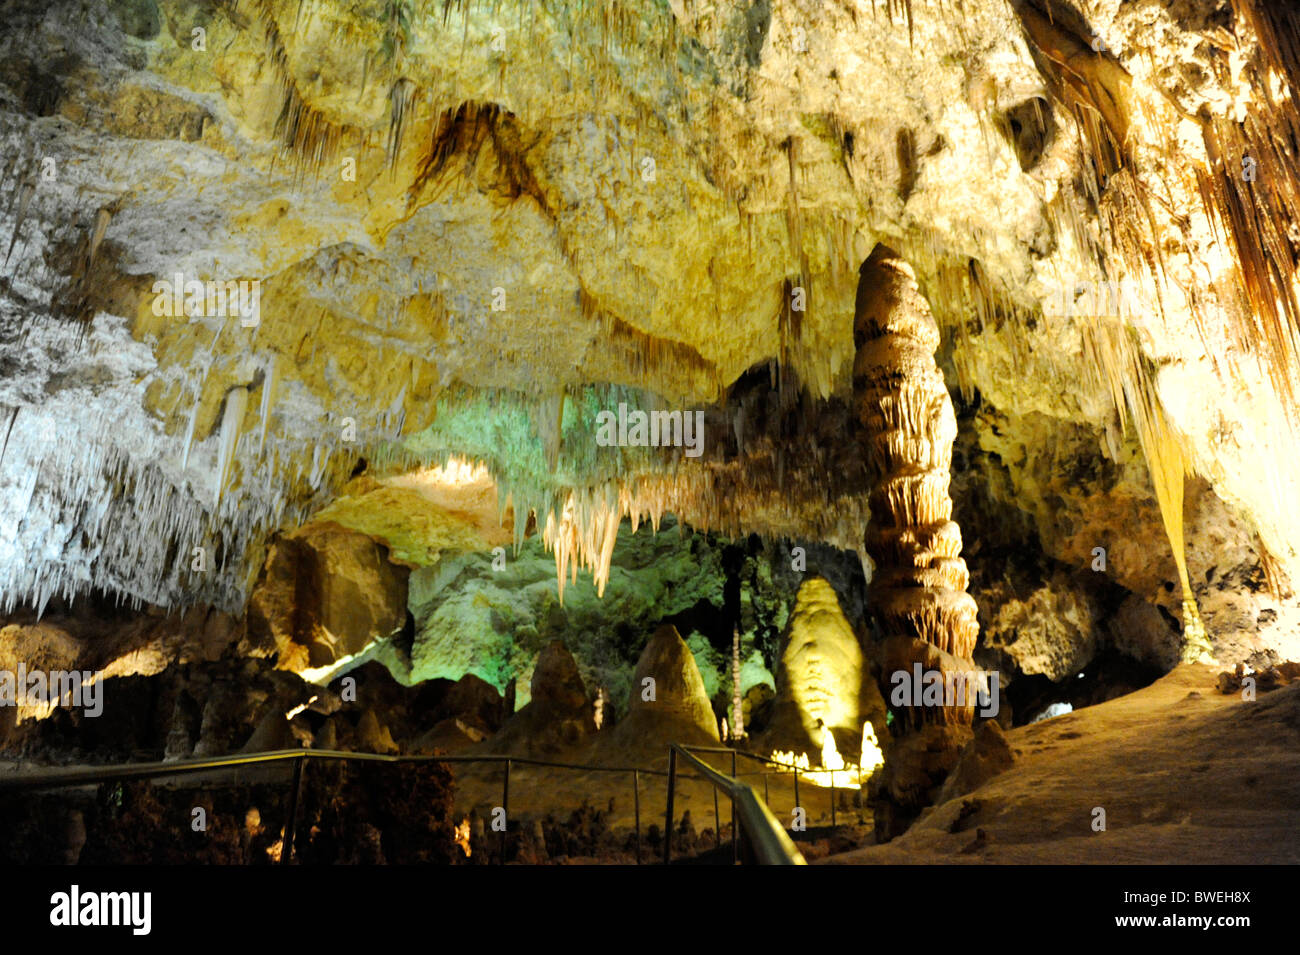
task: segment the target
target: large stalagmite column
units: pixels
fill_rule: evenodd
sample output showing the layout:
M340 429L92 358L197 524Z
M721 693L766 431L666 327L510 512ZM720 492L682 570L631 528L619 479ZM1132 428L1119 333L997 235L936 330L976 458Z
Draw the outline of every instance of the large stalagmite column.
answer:
M877 566L870 588L870 601L886 636L884 680L898 670L911 670L913 663L947 672L969 669L978 631L976 603L966 592L968 573L961 556L961 530L953 520L949 488L952 445L956 435L956 421L947 387L933 357L941 336L910 267L888 248L878 245L861 269L856 302L854 386L859 418L866 431L877 480L869 500L872 517L865 544ZM967 696L963 705L910 708L911 725L972 722L974 703Z

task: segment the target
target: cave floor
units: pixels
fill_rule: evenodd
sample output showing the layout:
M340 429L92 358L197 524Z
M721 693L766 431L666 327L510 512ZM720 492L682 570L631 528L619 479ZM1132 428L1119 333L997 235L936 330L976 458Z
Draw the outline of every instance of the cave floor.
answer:
M609 832L632 834L636 823L631 772L583 771L545 767L515 766L510 775L510 818L527 823L548 816L561 823L585 806L604 812L603 825ZM456 809L458 816L475 810L480 817L491 818L492 807L502 805L503 772L500 766L454 766L456 778ZM705 781L678 774L673 816L679 825L684 812L689 812L691 825L697 834L715 830L713 787ZM640 784L640 809L643 840L650 824L663 828L666 809L667 777L642 774ZM831 791L809 784L806 779L799 786L799 798L808 828L829 826L831 819ZM792 774L768 775L768 804L778 820L789 829L796 800ZM836 822L842 827L854 827L866 839L873 823L869 808L860 813L853 805L857 792L836 789ZM742 759L738 776L764 795L763 778L752 769L746 770ZM718 804L725 842L731 817L729 803L720 795ZM729 758L715 753L709 764L729 775ZM645 767L667 771L667 757L644 762ZM701 849L713 846L711 834L700 842Z
M1143 690L1056 718L1008 731L1007 738L1017 759L1011 768L969 793L927 811L909 831L888 844L857 849L816 860L823 864L1043 863L1052 864L1279 864L1300 862L1300 682L1243 701L1240 694L1222 695L1215 684L1222 667L1184 664ZM1105 831L1094 831L1095 808L1105 809Z
M853 792L838 792L839 843L802 844L808 861L823 864L1039 863L1044 864L1276 864L1300 862L1300 683L1261 693L1253 703L1217 690L1218 666L1184 664L1142 691L1006 733L1016 763L975 790L926 811L910 831L886 845L849 848L870 841L871 815L852 808ZM602 825L607 832L631 834L634 823L631 774L515 766L510 779L510 816L525 825L547 816L562 824L583 806L603 813ZM502 797L501 767L457 767L457 812L489 816ZM703 781L679 778L675 817L689 810L695 832L715 829L712 788ZM664 819L667 780L661 776L641 777L641 832ZM810 828L830 825L830 792L803 783L800 794ZM769 777L769 807L788 828L795 799L791 777ZM1105 811L1105 830L1093 830L1098 808ZM721 804L724 841L730 816L725 800ZM712 835L698 839L699 850L712 846ZM762 779L756 775L748 780L762 793ZM646 764L665 770L666 758Z

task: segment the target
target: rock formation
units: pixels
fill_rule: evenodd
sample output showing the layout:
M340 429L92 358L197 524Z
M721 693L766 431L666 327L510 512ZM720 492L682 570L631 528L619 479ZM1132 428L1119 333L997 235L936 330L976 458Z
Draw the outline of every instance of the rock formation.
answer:
M593 704L571 653L559 641L553 641L543 649L532 675L530 702L507 720L498 733L475 750L481 752L518 755L551 756L572 751L596 731Z
M958 659L970 661L978 634L977 607L966 591L969 578L961 553L961 531L952 518L952 504L948 491L956 423L947 385L933 358L940 332L917 286L913 272L892 250L879 245L861 268L854 327L857 356L854 368L855 396L877 478L870 497L872 519L865 544L876 565L869 596L886 640L907 642L917 638ZM912 723L970 723L974 704L953 706L911 708ZM909 664L920 656L907 651L893 654L895 664Z
M657 629L642 651L634 674L627 715L608 734L603 734L597 748L600 755L638 753L663 758L670 742L716 745L720 742L718 724L693 655L674 626L666 624Z
M309 526L281 538L272 547L261 579L253 594L248 611L250 652L276 653L279 667L296 671L326 668L360 652L373 641L400 632L406 619L407 571L388 562L386 549L366 536L328 523Z
M858 638L842 612L835 591L825 579L811 576L800 587L782 647L770 719L760 741L761 752L780 750L813 755L822 749L822 727L830 728L837 750L847 759L856 761L861 745L864 721L871 721L878 739L888 745L889 735L884 704Z
M106 670L113 715L0 713L0 745L58 760L192 755L268 745L497 747L660 757L668 739L710 740L729 697L731 727L815 755L823 724L846 759L856 752L868 661L888 699L894 671L1003 669L1021 724L1052 704L1092 705L1194 658L1263 671L1300 655L1300 8L1293 0L855 0L851 2L628 0L10 0L0 33L0 664ZM902 705L876 736L895 751L877 783L900 827L934 794L974 729L969 701ZM364 691L349 704L321 681L347 673ZM601 726L595 737L591 692L602 686Z

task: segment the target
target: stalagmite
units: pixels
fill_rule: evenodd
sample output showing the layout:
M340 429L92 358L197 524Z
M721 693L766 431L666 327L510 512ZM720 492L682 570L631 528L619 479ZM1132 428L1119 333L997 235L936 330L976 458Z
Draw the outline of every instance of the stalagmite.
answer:
M957 424L945 381L933 358L941 337L910 267L888 248L878 245L861 269L856 303L854 387L859 419L868 436L869 456L878 478L870 497L871 521L865 544L877 567L869 597L893 652L888 654L895 663L923 662L930 655L917 639L963 661L970 660L978 633L976 602L966 593L968 573L961 555L961 530L951 518L950 465ZM911 709L912 723L971 723L974 705L968 701L963 705Z
M732 660L732 687L733 691L732 706L734 738L740 740L745 738L743 714L743 705L741 675L740 636L738 629L733 629Z
M776 691L768 722L757 743L764 750L803 752L816 751L825 745L826 730L841 737L836 747L848 752L859 743L862 720L874 720L884 734L887 716L884 702L872 682L869 667L860 642L841 607L835 589L821 576L809 576L801 585L782 642L776 677Z

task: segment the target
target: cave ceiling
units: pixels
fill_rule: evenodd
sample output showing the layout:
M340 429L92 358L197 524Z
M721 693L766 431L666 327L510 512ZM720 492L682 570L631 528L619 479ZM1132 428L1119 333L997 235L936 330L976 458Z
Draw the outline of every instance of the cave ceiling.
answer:
M697 527L823 541L861 551L869 479L848 413L858 268L879 242L896 249L913 268L945 336L940 358L959 409L957 497L1022 519L971 524L1079 568L1103 545L1123 586L1178 611L1177 579L1222 559L1263 565L1280 581L1296 573L1293 348L1295 223L1251 230L1249 212L1287 210L1300 193L1267 124L1292 91L1251 3L998 0L521 3L312 0L46 2L5 2L0 47L0 424L0 597L8 607L96 590L141 603L243 606L273 533L320 515L370 534L416 563L501 541L483 516L494 501L515 537L541 531L566 565L596 570L611 525L674 513ZM704 453L597 445L595 415L618 406L704 411ZM244 314L175 313L172 285L245 283ZM459 483L437 469L452 457L485 464L492 480L473 505L448 505ZM210 569L194 571L194 548L210 555Z

